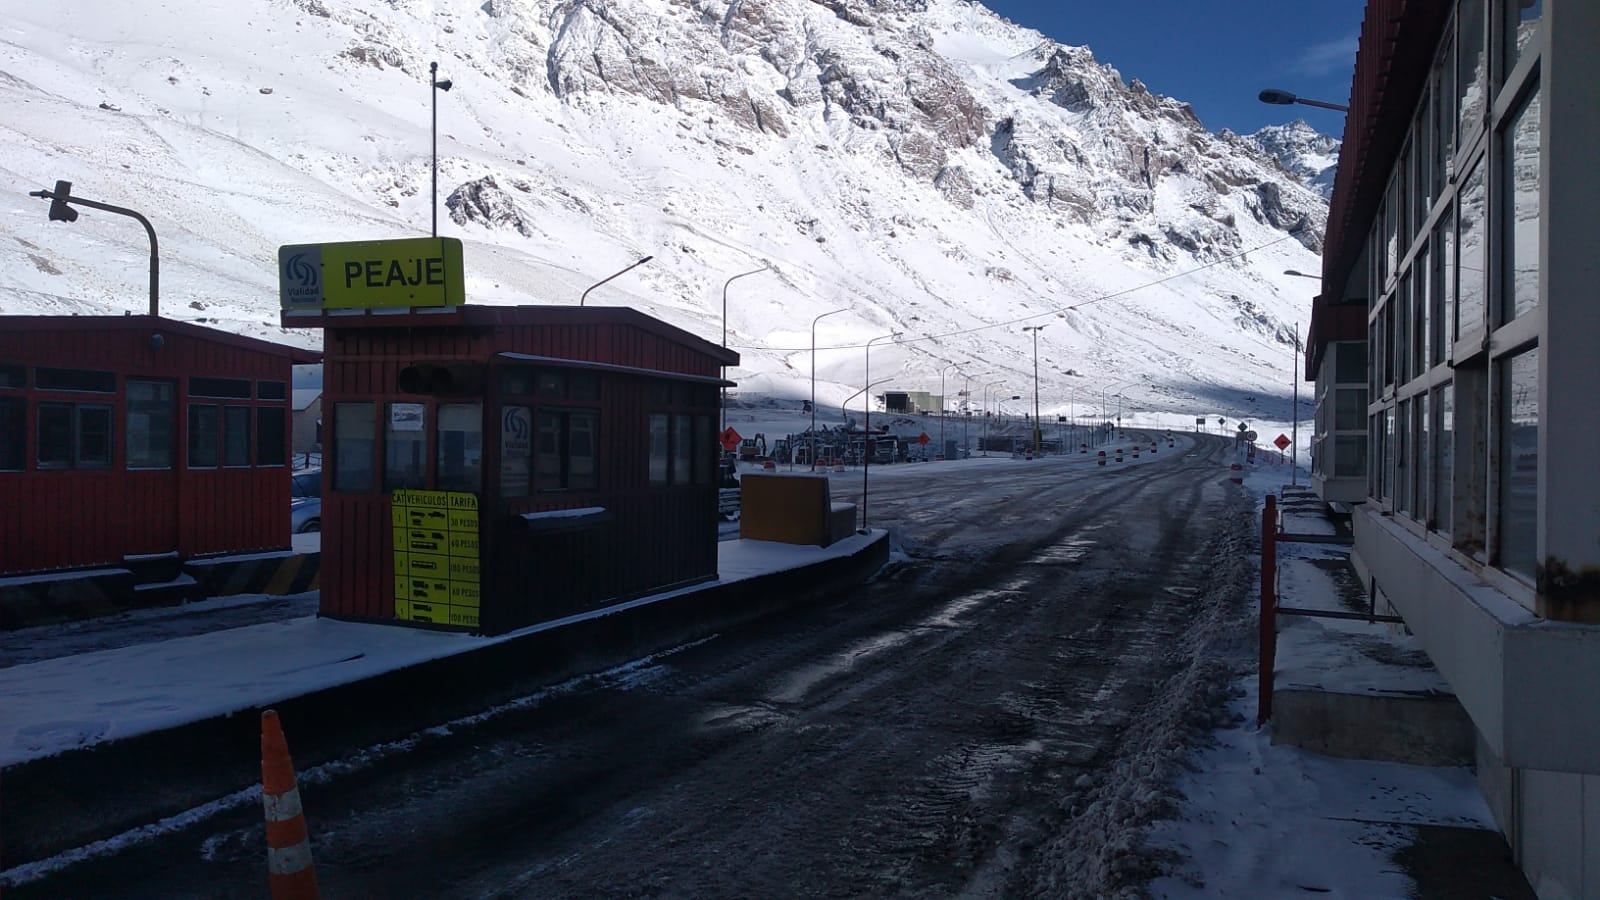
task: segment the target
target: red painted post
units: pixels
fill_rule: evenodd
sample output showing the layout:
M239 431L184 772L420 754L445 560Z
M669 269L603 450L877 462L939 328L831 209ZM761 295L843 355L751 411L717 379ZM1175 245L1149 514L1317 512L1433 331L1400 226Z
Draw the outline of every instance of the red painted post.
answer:
M1276 600L1275 593L1276 571L1276 497L1267 494L1262 515L1260 593L1260 631L1259 635L1260 661L1257 727L1270 720L1274 677L1276 632Z

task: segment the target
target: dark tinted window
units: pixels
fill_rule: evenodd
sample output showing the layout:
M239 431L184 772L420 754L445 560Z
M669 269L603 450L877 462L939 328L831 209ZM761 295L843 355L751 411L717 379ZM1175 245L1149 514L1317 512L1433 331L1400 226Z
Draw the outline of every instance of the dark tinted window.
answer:
M166 469L172 466L174 431L174 403L175 387L173 383L129 379L126 384L126 420L125 424L126 466L131 469Z
M285 382L277 381L257 381L257 398L263 400L287 400L287 387Z
M238 399L251 399L251 382L245 379L216 378L212 377L192 377L189 381L189 396L215 398Z
M26 387L26 367L16 364L0 364L0 388L21 388Z
M116 389L116 381L114 373L108 371L48 368L42 367L36 369L36 385L41 389L104 393L114 393Z
M256 435L257 439L256 462L257 466L274 466L283 465L286 460L286 410L282 407L261 407L256 409Z
M319 497L321 493L320 484L320 471L316 472L309 472L295 475L292 480L291 494L295 497Z
M81 468L103 468L111 465L112 451L112 435L111 431L112 411L110 407L97 405L79 405L76 410L75 465Z
M21 398L0 398L0 471L21 471L25 466L25 404Z
M37 408L37 459L39 468L65 468L71 465L73 454L72 442L73 428L73 408L72 404L40 403Z
M223 409L223 439L222 458L224 466L235 467L250 466L251 408L230 406Z
M220 424L218 407L214 405L190 404L188 412L188 465L192 468L209 468L216 467L218 463L219 435Z

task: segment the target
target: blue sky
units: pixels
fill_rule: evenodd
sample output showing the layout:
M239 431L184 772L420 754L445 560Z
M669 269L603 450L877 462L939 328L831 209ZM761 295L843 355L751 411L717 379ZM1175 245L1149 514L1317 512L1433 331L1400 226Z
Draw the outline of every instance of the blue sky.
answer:
M982 0L987 7L1019 24L1033 28L1062 43L1090 46L1098 60L1115 66L1126 80L1138 78L1154 91L1190 102L1207 128L1252 132L1263 126L1302 117L1319 130L1339 136L1344 125L1341 113L1302 106L1267 106L1256 99L1261 88L1278 87L1308 98L1347 103L1355 50L1365 4L1362 0L1112 0L1108 3L1067 0Z

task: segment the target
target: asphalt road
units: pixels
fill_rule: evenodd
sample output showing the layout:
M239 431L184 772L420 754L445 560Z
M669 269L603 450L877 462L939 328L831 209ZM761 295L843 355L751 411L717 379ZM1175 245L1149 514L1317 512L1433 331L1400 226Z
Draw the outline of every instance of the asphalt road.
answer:
M871 521L894 530L901 553L868 585L822 606L784 614L629 666L546 690L394 745L358 749L301 777L319 879L326 897L861 896L1063 897L1136 892L1164 863L1139 845L1142 824L1173 810L1169 781L1188 749L1221 721L1229 678L1250 659L1251 504L1225 477L1229 446L1219 438L1186 435L1135 465L1100 468L1084 457L894 466L872 478ZM243 794L194 812L184 822L6 891L8 897L102 896L168 898L264 895L265 850L258 802ZM839 476L834 498L846 500L859 479Z

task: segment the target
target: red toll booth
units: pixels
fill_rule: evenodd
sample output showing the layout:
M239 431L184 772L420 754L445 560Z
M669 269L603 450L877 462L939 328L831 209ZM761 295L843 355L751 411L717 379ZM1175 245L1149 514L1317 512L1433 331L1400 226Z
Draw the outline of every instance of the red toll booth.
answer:
M631 309L566 306L485 307L461 305L459 243L449 239L287 246L280 251L285 325L324 329L324 450L321 609L326 616L498 633L627 597L712 579L717 575L718 490L716 436L721 366L738 363L737 354ZM313 270L331 282L311 283Z
M318 361L318 354L188 323L153 317L0 316L0 576L181 560L213 555L289 548L289 388L292 364Z

